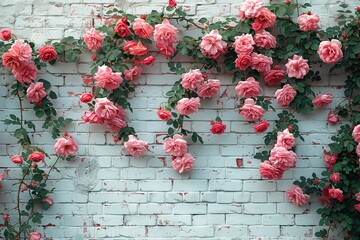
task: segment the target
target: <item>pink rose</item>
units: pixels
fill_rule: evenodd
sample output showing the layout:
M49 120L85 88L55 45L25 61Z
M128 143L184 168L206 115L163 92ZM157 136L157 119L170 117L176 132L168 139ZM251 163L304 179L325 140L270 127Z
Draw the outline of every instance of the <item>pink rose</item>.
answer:
M208 80L204 82L198 87L197 92L199 97L206 98L210 98L216 95L220 90L220 81L216 79L208 79Z
M295 141L294 135L291 133L290 133L288 128L282 132L278 132L277 135L277 144L276 142L275 147L283 147L287 149L287 150L291 149L294 145Z
M333 99L333 95L330 93L326 94L320 94L316 95L315 100L314 98L312 102L314 106L318 108L323 107L331 103Z
M34 63L35 62L29 61L31 62L26 62L21 64L18 68L14 68L12 71L16 80L22 83L30 83L31 81L36 79L37 73L37 68Z
M28 160L30 160L34 162L37 162L44 161L45 157L45 154L41 152L37 151L35 151L28 156Z
M204 79L200 70L198 69L194 69L196 70L191 70L187 73L182 74L181 78L182 78L181 84L185 89L190 90L194 90L201 84Z
M124 51L129 51L129 49L137 45L138 44L134 41L133 40L129 41L125 41L125 44L123 48Z
M220 121L215 123L215 121L211 121L211 126L210 130L213 134L217 134L220 135L224 133L226 129L226 125L224 124Z
M287 196L290 201L296 206L302 206L306 205L310 198L310 196L306 194L305 195L303 191L299 186L295 185L294 187L287 190L286 193Z
M142 68L138 66L137 66L133 67L133 68L129 70L125 70L124 75L125 80L130 81L131 81L140 77L142 73Z
M154 56L151 55L147 57L142 61L140 63L145 65L149 65L153 63L156 59Z
M165 139L164 145L164 149L167 154L174 156L182 156L186 154L187 152L187 143L181 135L177 134L176 134L172 137L174 138L169 138Z
M289 84L285 84L282 89L277 90L275 93L275 95L276 99L280 106L284 107L288 107L289 105L294 99L297 93Z
M51 207L53 205L54 201L51 197L46 197L42 199L41 202L45 203L46 201Z
M159 49L162 54L166 56L170 56L174 54L175 50L173 46L174 42L175 43L178 30L177 28L170 24L169 19L164 19L162 23L163 24L159 24L155 25L154 36L154 40L158 49Z
M324 63L330 64L338 62L343 56L342 47L342 45L340 41L335 39L330 40L332 41L322 41L319 46L317 53L318 53L321 59Z
M226 52L227 48L227 44L226 42L222 40L222 36L219 34L217 29L216 29L214 30L213 30L208 34L202 37L202 40L199 46L203 55L206 56L211 59L215 60L222 54Z
M139 140L134 136L133 135L129 135L129 140L126 142L124 144L125 149L130 155L135 156L141 156L144 152L148 151L148 145L145 141Z
M360 212L360 203L355 205L354 204L354 208L358 211Z
M338 173L334 173L330 175L330 180L335 183L339 182L341 179L340 175Z
M265 111L261 106L255 105L255 103L253 99L247 98L249 99L246 99L243 106L240 110L240 114L247 120L250 121L254 121L260 119L263 115Z
M39 55L42 61L46 62L54 60L57 56L57 52L56 52L54 47L50 45L51 46L44 46L40 48L39 49Z
M23 62L19 60L18 56L16 55L12 52L5 52L2 56L2 64L6 67L10 69L15 69L19 67Z
M318 15L319 14L301 14L297 19L297 21L302 31L314 31L318 30L318 24L320 19Z
M88 92L84 92L86 93L81 94L80 99L81 102L86 103L91 102L94 96L90 93Z
M161 109L160 107L157 112L158 117L162 120L164 121L168 121L170 118L171 120L172 114L170 111Z
M11 30L7 29L2 29L0 32L0 39L4 41L8 41L11 40L12 36Z
M191 154L187 153L184 156L180 157L180 156L173 159L172 162L172 166L174 170L180 173L191 170L193 168L195 160Z
M335 199L339 201L339 202L343 202L343 191L339 189L337 189L331 188L330 190L329 188L329 193L330 197Z
M179 101L178 102L176 107L175 107L181 115L188 115L197 112L200 105L200 98L198 97L196 98L184 98Z
M136 56L142 56L147 54L148 50L140 41L135 45L131 46L128 51L129 51L130 54Z
M31 232L29 236L29 240L40 240L42 236L42 234L38 232Z
M86 32L83 36L84 41L87 46L89 50L95 50L95 51L101 48L102 48L102 44L104 40L105 36L104 34L100 32L93 28L92 29Z
M253 53L251 54L252 60L252 65L251 67L259 72L264 73L270 70L271 69L271 65L273 62L272 58L270 57L268 57L262 54Z
M328 186L323 189L322 190L322 194L319 200L320 200L320 203L328 207L331 205L331 196L329 195L329 191L331 188L332 187Z
M262 29L262 25L259 23L255 22L251 24L252 27L255 32L261 30Z
M256 133L260 133L266 131L270 125L267 121L263 120L265 121L261 121L253 126L254 130Z
M264 30L263 30L256 32L256 34L254 36L254 40L257 47L268 49L275 48L277 43L276 40L276 38L268 32Z
M117 116L110 119L106 119L107 126L109 130L113 132L117 132L121 129L127 126L126 122L120 117L122 116L118 115Z
M29 101L30 102L32 103L41 101L47 95L43 86L43 84L42 82L38 82L36 83L31 83L27 90L27 94L26 95Z
M262 0L247 0L241 4L240 7L240 11L243 12L246 18L253 18L257 17L260 13L260 11L262 8Z
M281 69L282 68L278 65L277 65L270 70L265 73L264 79L266 84L271 86L279 83L284 79L285 75L285 71Z
M82 117L80 118L82 119L86 122L93 123L103 124L104 123L104 119L99 117L98 116L94 111L86 111Z
M269 160L274 167L284 170L284 171L290 168L292 168L296 166L296 158L297 158L296 154L292 151L287 150L285 147L279 146L275 146L271 151Z
M120 73L114 73L110 67L104 65L100 67L99 67L97 72L94 77L94 78L99 86L106 89L110 91L115 89L118 88L123 81L122 74Z
M137 18L134 20L133 29L135 34L142 38L146 39L150 38L153 34L153 30L154 30L152 26L143 19L139 18Z
M259 82L254 79L256 78L250 77L243 81L239 81L235 89L240 97L247 98L255 97L259 95L261 93L260 84Z
M177 3L176 5L176 0L169 0L168 2L168 6L172 8L176 7Z
M124 37L122 38L129 36L130 34L131 33L129 28L127 24L122 21L124 20L120 19L116 24L114 28L115 31L119 37Z
M101 118L109 119L118 115L118 109L114 104L114 103L109 100L105 97L106 98L99 98L95 99L95 105L94 109L97 116Z
M360 143L358 143L356 150L357 155L360 157Z
M282 169L279 169L275 167L267 160L260 164L260 176L265 179L274 180L272 179L277 180L281 179L284 172Z
M238 55L238 57L235 62L235 66L241 70L245 70L250 66L251 66L252 61L252 57L250 55L242 54L243 55Z
M358 125L354 127L352 134L353 139L358 143L360 143L360 124L358 124Z
M275 25L276 19L276 15L273 13L267 8L261 8L259 12L258 11L258 15L256 18L254 22L255 23L261 24L261 28L267 28L272 27Z
M324 160L327 164L331 165L335 164L337 160L337 156L335 152L333 155L329 155L329 151L328 153L325 149L323 152L324 153L323 156Z
M55 149L56 154L62 156L66 156L71 155L78 151L78 143L72 138L73 137L69 135L66 137L60 137L56 139L55 140L54 151Z
M13 163L18 164L22 164L24 160L22 156L19 155L15 155L10 158Z
M242 34L241 36L237 36L235 37L235 41L232 46L237 54L240 55L250 55L252 52L254 48L253 45L255 45L255 43L252 35L250 34Z
M302 56L294 55L292 59L288 59L288 63L285 65L287 69L287 73L289 77L294 77L298 79L303 79L305 75L309 72L310 68L309 70L308 60L304 59L303 58Z
M359 201L360 203L360 191L359 193L355 194L356 201Z
M332 111L329 111L327 119L327 122L331 124L337 124L339 121L339 117L336 113L335 115Z
M9 52L16 56L21 62L26 62L31 61L32 57L32 50L29 44L24 42L20 40L16 40L9 50Z

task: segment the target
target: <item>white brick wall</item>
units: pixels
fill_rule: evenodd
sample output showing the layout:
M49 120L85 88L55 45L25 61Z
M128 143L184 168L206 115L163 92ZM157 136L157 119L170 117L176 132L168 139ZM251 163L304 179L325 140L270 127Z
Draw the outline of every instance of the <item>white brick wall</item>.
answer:
M64 114L77 120L68 129L80 144L79 157L76 161L60 163L61 173L53 174L49 184L56 188L53 195L56 204L46 213L43 225L54 224L40 230L53 239L157 239L161 238L182 239L305 239L313 239L317 228L316 202L304 207L294 207L284 196L284 191L291 186L294 178L321 171L324 166L321 159L322 149L329 141L330 134L336 131L336 127L328 126L325 122L327 113L334 105L313 114L311 118L299 116L299 125L306 142L297 141L298 167L286 173L281 181L261 181L258 170L259 161L253 158L254 153L263 145L262 136L253 134L252 126L245 122L234 108L234 90L229 76L215 76L222 80L222 92L226 88L229 96L220 99L224 106L216 104L216 100L207 100L198 113L192 116L193 121L187 124L200 132L204 139L205 145L192 144L189 151L197 157L194 171L180 175L171 169L170 158L162 150L162 135L168 127L157 119L156 110L160 103L165 100L164 94L179 77L169 74L165 58L159 57L154 65L145 69L135 93L136 99L132 100L134 111L129 117L142 139L149 141L151 152L143 158L126 157L118 145L114 147L111 134L105 134L102 126L89 126L79 121L83 111L76 95L84 91L81 74L87 72L91 55L81 56L81 64L58 63L40 76L52 82L59 97L54 104ZM82 36L85 28L89 27L93 16L102 15L114 5L120 6L131 14L143 14L155 9L161 10L167 4L167 0L19 0L1 0L0 4L1 28L10 27L18 38L29 38L39 45L49 39L56 40L68 35ZM0 150L1 172L7 170L0 201L5 207L11 209L13 205L12 186L19 175L19 169L14 168L7 157L17 151L16 141L8 135L14 128L0 125ZM237 0L177 0L179 4L184 5L194 17L226 17L237 13L236 7L242 2ZM17 114L15 101L8 97L9 83L14 80L2 68L0 88L0 116L2 120L11 113ZM314 2L312 11L320 14L322 25L331 24L337 5L335 0L303 0L299 2ZM341 85L341 76L324 73L323 81L316 84L315 92L333 92L336 103L342 96L342 90L335 86ZM209 136L209 121L215 118L218 112L228 127L226 134L219 136ZM33 140L51 152L48 134L33 135ZM266 88L265 95L272 96L277 88ZM276 114L271 112L266 114L269 120L276 120ZM237 158L243 159L243 167L237 167ZM341 0L355 6L358 1ZM26 112L26 117L35 118L31 112ZM186 63L184 58L176 58ZM96 25L102 24L96 19ZM35 121L39 126L41 121ZM284 2L279 0L271 2Z

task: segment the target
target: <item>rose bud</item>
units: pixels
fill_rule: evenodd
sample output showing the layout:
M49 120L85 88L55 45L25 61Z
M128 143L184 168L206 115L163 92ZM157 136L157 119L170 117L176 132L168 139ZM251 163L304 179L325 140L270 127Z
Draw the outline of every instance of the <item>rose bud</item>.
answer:
M260 122L254 125L254 127L253 127L255 132L260 133L266 131L270 125L267 121L260 121Z
M15 155L10 158L13 163L18 164L22 164L23 162L23 157L19 155Z
M0 32L0 40L7 41L11 40L12 36L12 34L10 30L8 29L2 29Z
M177 3L176 5L176 0L169 0L168 5L170 5L168 6L172 8L176 7Z
M142 61L140 63L145 65L149 65L153 63L156 59L154 56L151 55L147 57Z
M335 114L331 111L329 111L327 120L329 124L330 123L331 124L335 124L339 122L339 116Z
M28 158L30 160L34 162L37 162L44 161L45 157L45 154L41 152L37 151L34 151L36 152L31 153Z
M162 120L164 121L168 121L172 116L172 113L170 111L161 109L160 107L157 112L158 117Z
M4 214L3 217L4 222L7 223L9 220L9 215L8 214Z
M97 56L96 55L92 55L91 57L93 61L97 60Z
M224 133L226 129L226 125L224 124L220 121L221 122L216 122L216 123L213 121L211 121L211 125L212 125L210 129L210 130L213 134L217 134L220 135Z
M80 97L80 101L84 103L88 103L89 102L93 99L93 95L91 93L85 92L87 93L83 93Z

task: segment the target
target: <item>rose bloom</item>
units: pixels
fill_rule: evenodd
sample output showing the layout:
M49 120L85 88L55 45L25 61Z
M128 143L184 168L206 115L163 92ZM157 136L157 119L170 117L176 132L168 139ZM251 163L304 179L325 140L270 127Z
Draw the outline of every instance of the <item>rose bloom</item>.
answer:
M99 86L108 90L110 90L110 91L115 89L118 88L123 81L122 74L120 73L114 73L110 67L104 65L100 67L99 67L97 72L94 77L94 78Z
M10 158L13 163L18 164L22 164L23 162L24 161L22 156L18 155L15 155Z
M271 69L271 65L273 62L272 58L270 57L268 57L262 54L252 53L251 55L252 59L252 63L251 67L259 72L263 73L268 71Z
M284 107L288 107L289 105L294 99L297 93L296 90L291 87L291 85L287 84L285 84L282 89L278 89L275 93L275 95L276 99L280 106Z
M102 48L102 44L104 40L105 36L104 34L100 32L93 28L92 29L86 32L83 36L84 41L87 46L89 50L95 50L95 51L101 48Z
M255 105L255 103L253 99L247 98L249 99L246 99L243 106L240 110L240 114L247 120L250 121L254 121L260 119L263 115L265 111L261 106Z
M265 73L264 79L266 84L271 86L279 83L284 79L285 75L285 71L281 69L282 68L278 65L277 65L270 70Z
M125 41L125 44L123 48L124 51L129 51L129 49L137 45L138 44L134 41L133 40L129 41Z
M147 54L148 50L140 41L135 45L131 46L128 51L129 51L130 54L136 56L142 56Z
M31 232L29 236L29 240L40 240L42 236L42 234L38 232Z
M358 124L358 125L354 127L352 134L353 139L358 143L360 143L360 124Z
M341 179L340 175L338 173L334 173L330 175L330 180L335 183L339 182Z
M19 60L18 56L16 55L12 52L5 52L2 56L2 64L6 67L10 69L15 69L19 67L23 62Z
M220 81L216 79L208 79L208 80L204 82L198 87L197 92L199 97L206 98L210 98L216 95L220 90Z
M187 153L184 156L180 157L180 156L173 159L172 162L172 166L174 170L180 173L191 170L193 168L195 160L191 154Z
M331 196L329 195L329 191L331 188L332 187L328 186L323 189L322 190L322 194L320 198L319 199L321 204L322 204L328 207L331 205Z
M318 15L319 14L301 14L297 19L297 21L300 27L300 30L305 31L314 31L318 30L319 25L318 24L320 19Z
M356 150L357 155L360 157L360 143L358 143Z
M54 201L51 197L46 197L42 199L41 202L44 202L42 203L47 202L51 207L53 205Z
M113 132L117 132L121 129L127 126L126 122L118 115L110 119L106 119L107 126L109 130Z
M16 56L21 62L27 62L31 60L32 56L32 50L29 44L24 42L20 40L16 40L14 44L11 47L9 51L11 53Z
M125 70L124 75L124 79L128 81L131 81L140 77L142 73L142 68L138 66L137 66L133 67L133 68L129 70Z
M157 111L157 114L160 119L164 121L168 121L170 118L171 120L172 114L170 111L159 108Z
M29 61L31 62L22 63L18 68L14 68L12 71L13 75L14 73L14 78L21 83L30 83L31 81L36 79L38 69L37 68L34 63L35 62Z
M303 79L305 75L309 72L310 68L309 70L308 60L304 59L303 58L302 56L294 55L292 59L288 59L288 63L285 65L287 69L287 73L289 77L294 77L298 79Z
M320 94L316 95L315 100L314 98L312 102L314 106L318 108L323 107L331 103L333 99L333 95L330 93L326 94Z
M168 6L172 8L176 7L176 0L169 0L168 2Z
M78 143L72 138L73 137L69 135L66 137L60 137L56 139L55 138L55 142L54 149L57 155L66 156L71 155L78 151Z
M262 29L262 25L259 23L255 22L251 24L252 27L255 32L261 30Z
M159 24L155 25L154 36L154 40L156 43L157 48L159 49L162 54L166 56L170 56L175 52L175 48L173 46L174 42L175 43L178 30L177 28L170 24L169 19L164 19L162 23L163 24Z
M241 70L245 70L250 66L251 66L252 61L252 57L250 55L242 54L243 55L238 55L238 57L235 62L235 66Z
M153 63L156 59L154 56L151 55L147 57L142 61L140 63L145 65L149 65Z
M115 31L119 37L126 37L130 35L130 33L131 33L129 28L127 24L121 21L123 20L121 18L116 24L114 28Z
M255 43L252 35L250 34L242 34L241 36L237 36L235 37L235 41L232 46L237 54L240 55L250 55L252 52L254 48L253 45L255 45Z
M101 118L109 119L115 116L117 116L118 112L118 108L114 105L114 103L109 100L105 97L106 98L99 98L95 99L95 105L94 110L97 116Z
M32 153L28 156L28 160L30 160L34 162L37 162L44 161L45 157L45 154L41 152L37 151L36 151Z
M135 34L142 38L146 39L150 38L153 34L153 27L143 19L139 18L137 18L134 20L133 29Z
M80 97L80 101L84 103L92 102L90 101L93 99L93 95L91 93L87 92L83 93Z
M296 161L297 155L292 151L287 150L285 147L279 146L275 146L271 151L269 160L272 164L274 166L277 168L284 170L284 171L290 168L292 168L296 166Z
M54 60L57 56L57 52L55 50L53 46L44 46L39 49L39 55L42 61L46 62Z
M85 111L84 115L80 118L82 119L86 122L93 123L103 124L104 123L104 119L99 117L98 116L94 111Z
M263 30L256 32L256 34L254 36L254 40L257 47L264 48L268 50L272 48L275 48L277 43L276 40L276 39L273 35L268 32L264 30Z
M197 112L200 105L200 98L198 97L196 98L184 98L179 101L178 102L176 107L175 107L181 115L188 115Z
M243 12L244 16L247 18L253 18L257 17L260 13L260 11L262 8L262 0L247 0L241 4L240 7L240 11Z
M266 131L270 125L267 121L263 120L265 121L261 121L253 126L255 132L260 133Z
M354 204L354 208L358 211L360 212L360 203L355 205Z
M337 124L339 121L339 117L336 113L335 115L332 111L329 111L327 119L327 122L331 124Z
M187 143L181 135L177 134L176 134L172 137L174 138L169 138L165 139L164 145L164 149L167 154L174 156L182 156L186 154L187 152Z
M260 24L261 24L261 28L267 28L272 27L275 25L276 19L276 15L267 8L261 8L258 15L255 20L254 22Z
M130 155L135 156L141 156L144 152L148 151L148 145L145 141L139 140L134 136L133 135L129 135L129 140L126 142L124 144L125 149Z
M250 77L243 81L239 81L235 89L240 97L247 98L255 97L259 95L261 93L260 84L259 82L254 79L256 78Z
M202 37L202 40L199 46L203 55L206 56L211 59L216 60L221 54L226 52L227 48L227 44L226 42L222 40L222 36L219 33L217 29L216 29L214 30L213 30L208 34Z
M32 103L41 101L47 95L43 86L43 84L42 82L38 82L36 83L31 83L27 90L27 94L26 95L29 101L30 102Z
M272 180L277 180L281 179L284 172L284 171L275 167L267 160L260 164L259 171L260 169L260 174L261 178Z
M211 125L212 125L210 129L210 130L213 134L217 134L220 135L224 133L226 129L226 125L224 124L220 121L221 122L216 122L216 123L213 121L211 121Z
M295 185L294 187L287 190L286 193L287 196L290 201L292 201L293 204L297 206L302 206L306 205L310 198L310 196L306 194L305 195L303 191L299 186Z
M339 201L339 202L343 202L343 191L339 189L337 189L331 188L330 190L329 188L329 193L330 197L331 197Z
M4 29L0 30L0 39L4 41L7 41L11 40L12 36L12 34L10 30L8 29Z
M356 200L360 202L360 192L356 194L355 195Z
M181 78L182 78L181 84L185 89L189 90L193 90L201 84L204 79L200 70L201 69L194 69L196 70L191 70L187 73L182 74Z
M323 152L323 156L324 160L327 164L331 165L335 164L337 160L337 156L335 152L333 155L329 155L329 151L328 153L325 149Z
M335 39L330 40L332 41L322 41L319 46L317 53L318 53L321 59L324 63L330 64L338 62L343 56L342 47L342 45L340 41Z
M277 143L274 145L277 147L283 147L287 149L287 150L291 149L294 145L295 141L294 135L291 133L290 133L288 128L282 132L278 132L277 135Z

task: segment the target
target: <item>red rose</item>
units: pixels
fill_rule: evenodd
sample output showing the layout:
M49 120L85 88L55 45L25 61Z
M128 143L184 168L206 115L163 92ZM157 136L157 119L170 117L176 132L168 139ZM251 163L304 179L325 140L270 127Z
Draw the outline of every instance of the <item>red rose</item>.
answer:
M80 101L84 103L88 103L89 102L93 99L93 95L91 93L85 92L87 93L83 93L80 97Z
M12 34L10 30L8 29L2 29L0 32L0 39L4 41L8 41L11 40L12 36Z
M177 3L176 5L176 0L169 0L168 5L170 5L168 6L172 8L176 7Z
M224 133L226 129L226 125L224 124L220 121L221 122L216 122L216 123L213 121L211 121L211 125L212 125L210 129L210 130L213 134L217 134L220 135Z
M38 151L34 151L36 152L31 153L28 158L30 160L34 162L37 162L44 161L45 155L44 153Z
M170 111L161 109L160 107L157 112L158 117L162 120L165 121L169 120L172 116L172 113Z
M57 54L53 46L44 46L39 49L39 55L42 61L47 62L56 59L57 55Z
M260 122L254 125L254 127L253 127L255 132L259 133L263 132L267 130L270 124L266 121L260 121Z
M8 214L4 214L3 217L3 219L5 223L9 221L9 215Z
M335 124L339 122L339 116L335 114L331 111L329 111L327 120L329 124L330 123L331 124Z
M140 63L145 65L149 65L153 63L156 59L154 56L151 55L147 57L142 61Z
M118 21L115 27L114 26L114 30L118 33L116 34L121 37L126 37L130 35L130 30L127 25L127 24L120 20L121 21Z

